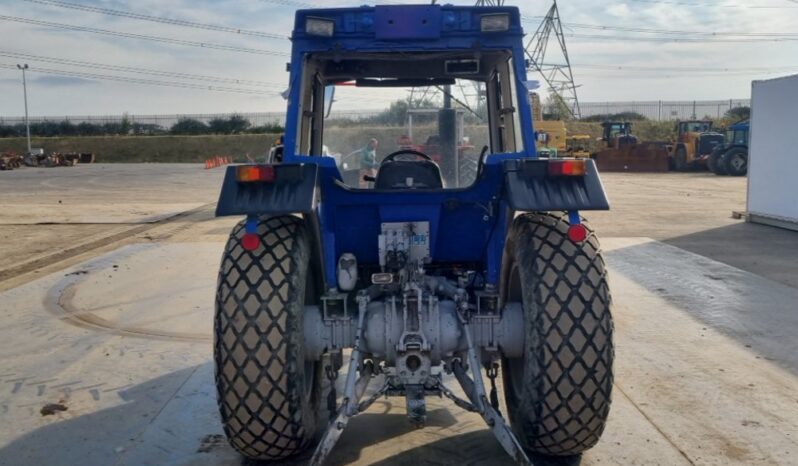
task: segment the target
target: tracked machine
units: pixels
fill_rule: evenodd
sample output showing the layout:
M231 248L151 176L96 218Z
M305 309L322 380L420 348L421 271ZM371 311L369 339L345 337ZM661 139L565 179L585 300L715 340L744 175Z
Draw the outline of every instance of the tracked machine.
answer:
M426 422L426 397L447 397L456 407L477 413L516 463L528 465L544 457L575 458L598 442L609 414L613 357L611 301L599 240L579 212L610 208L592 159L542 158L536 154L532 117L527 98L524 52L519 11L512 7L464 7L433 5L403 5L297 11L294 31L283 161L279 163L228 166L216 215L243 217L230 236L223 252L215 304L215 377L221 421L230 444L247 458L280 464L307 455L311 465L322 465L351 419L382 397L398 398L405 405L409 421L420 427ZM333 158L323 156L325 86L343 81L356 81L362 87L444 86L458 78L486 84L490 142L481 152L476 178L469 187L445 187L438 165L424 152L404 148L382 157L370 188L345 183ZM496 379L502 376L506 413L500 410Z
M601 148L593 156L600 171L615 172L667 172L669 168L668 154L664 146L653 142L642 142L631 133L632 124L628 122L615 122L607 121L602 123L603 130L601 139L597 141Z

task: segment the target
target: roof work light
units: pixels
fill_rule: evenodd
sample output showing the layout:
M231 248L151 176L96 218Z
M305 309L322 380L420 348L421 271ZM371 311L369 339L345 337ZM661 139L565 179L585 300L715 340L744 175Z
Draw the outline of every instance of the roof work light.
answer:
M509 14L505 13L498 14L490 14L482 15L480 21L482 32L503 32L509 30L510 22Z
M334 33L334 21L328 19L313 17L306 18L305 29L306 34L310 35L328 37L332 37Z

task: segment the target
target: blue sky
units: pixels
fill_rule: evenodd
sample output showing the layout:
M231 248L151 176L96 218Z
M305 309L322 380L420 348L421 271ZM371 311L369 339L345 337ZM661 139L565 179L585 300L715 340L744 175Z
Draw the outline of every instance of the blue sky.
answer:
M751 80L798 73L798 0L644 0L605 2L581 0L559 1L563 22L581 27L567 27L567 39L581 101L730 99L748 97ZM58 76L31 72L28 77L31 115L141 114L282 111L285 104L278 94L288 79L285 69L286 56L218 50L51 28L0 19L0 116L15 116L23 114L20 71L1 67L28 62L33 69L70 70L73 76ZM63 0L69 2L205 24L219 25L289 36L295 5L308 2L326 6L354 5L363 1L281 0L141 0L134 2L115 0ZM0 0L0 15L109 30L281 53L289 52L290 41L280 38L256 37L149 22L68 9L20 0ZM125 73L119 70L89 68L81 64L48 63L33 56L223 78L213 83L182 78ZM791 33L794 40L773 41L771 36L737 36L745 42L652 42L644 39L655 37L698 38L693 31L746 34ZM507 0L507 4L519 6L527 19L524 27L530 35L550 5L550 0ZM97 76L77 76L73 73L119 76L137 81L142 79L187 83L188 89L109 81ZM360 99L347 103L349 108L371 108L384 105L390 98L366 89ZM585 25L686 31L675 35L589 29ZM214 92L192 87L208 85L257 91L253 94ZM713 36L712 40L736 39L725 36ZM472 0L450 2L467 6ZM248 81L244 83L224 82L231 79ZM613 37L600 39L582 35ZM390 3L419 3L401 0Z

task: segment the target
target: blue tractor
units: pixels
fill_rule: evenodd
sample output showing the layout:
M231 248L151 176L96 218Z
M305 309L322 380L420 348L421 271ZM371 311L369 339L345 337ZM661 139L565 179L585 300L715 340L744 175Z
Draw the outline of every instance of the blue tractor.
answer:
M724 143L716 147L708 158L707 164L710 171L718 175L744 176L747 175L750 132L749 129L750 125L748 120L743 120L728 127L726 133Z
M461 7L446 5L402 5L297 11L294 30L283 159L280 163L228 166L216 215L244 217L231 233L221 260L215 306L215 379L222 425L232 447L248 458L274 463L308 456L312 465L322 464L351 418L382 397L403 397L411 423L424 425L427 396L446 397L459 407L480 414L505 450L521 465L542 457L576 457L599 442L610 408L613 354L611 304L604 259L596 235L578 211L610 208L592 159L540 158L536 154L519 10L512 7ZM330 85L372 100L410 89L439 92L444 109L426 130L441 137L442 156L456 149L451 108L460 100L450 91L464 83L480 85L484 92L484 120L475 125L485 136L466 135L472 144L483 145L475 178L467 185L447 182L438 164L415 147L386 150L365 126L342 137L329 125ZM345 170L335 151L362 145ZM495 380L501 373L506 411L502 416Z

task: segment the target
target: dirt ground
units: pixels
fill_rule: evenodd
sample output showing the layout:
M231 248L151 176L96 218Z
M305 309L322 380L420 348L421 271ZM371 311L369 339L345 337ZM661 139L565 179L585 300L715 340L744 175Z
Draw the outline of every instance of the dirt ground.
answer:
M98 165L55 169L29 169L0 173L0 317L5 323L0 328L0 465L239 465L243 462L224 442L216 410L210 342L216 270L223 243L235 219L212 216L223 170L204 170L198 165ZM602 239L611 275L616 333L616 379L610 420L601 443L583 456L582 465L620 464L795 464L798 442L798 233L733 220L731 212L745 210L745 179L694 173L649 175L607 174L602 177L614 210L587 214ZM386 399L352 421L330 458L329 465L386 465L511 464L479 417L466 413L444 400L429 400L429 426L417 431L405 419L404 400Z

